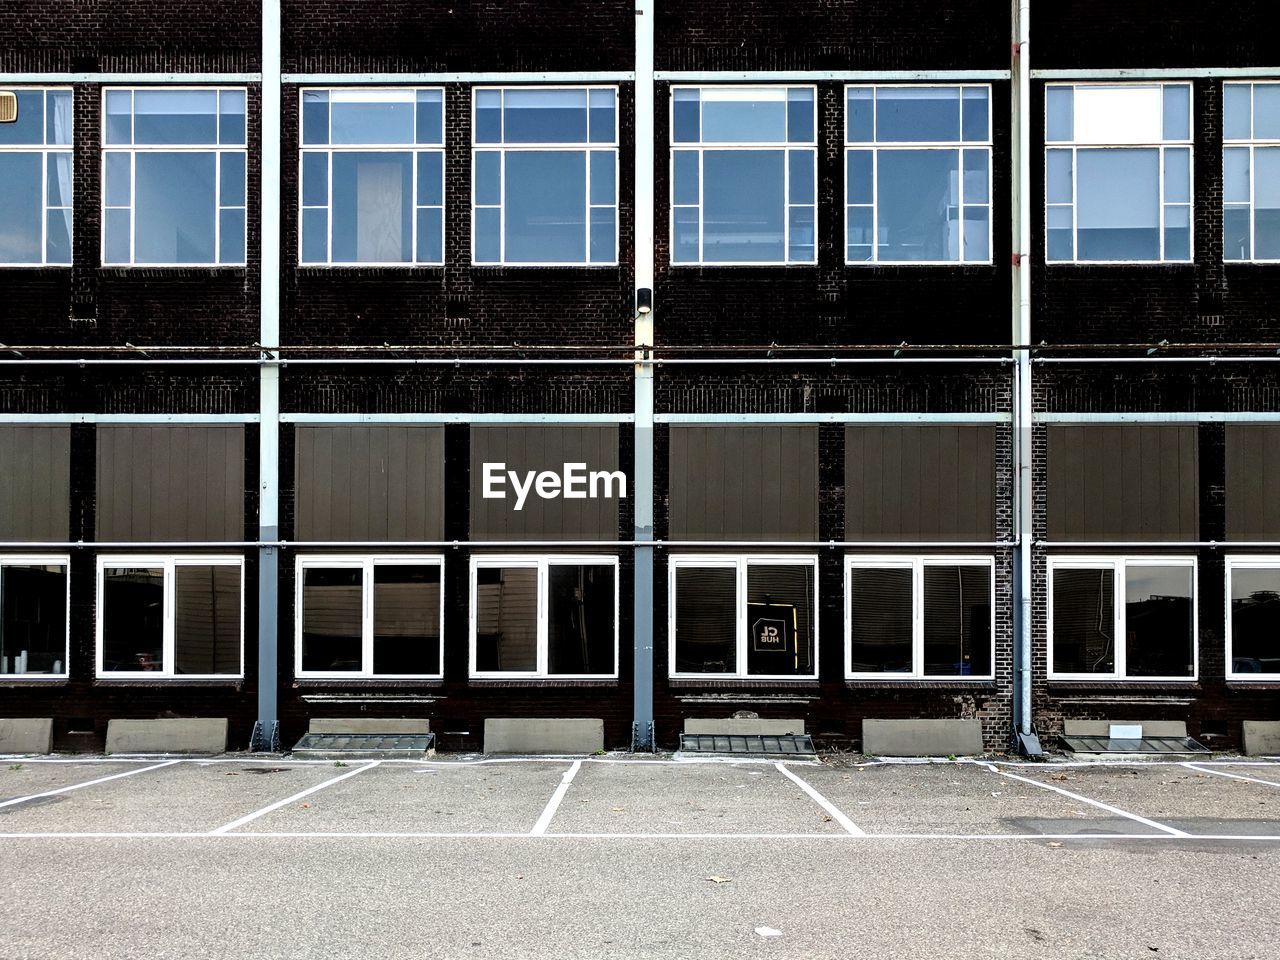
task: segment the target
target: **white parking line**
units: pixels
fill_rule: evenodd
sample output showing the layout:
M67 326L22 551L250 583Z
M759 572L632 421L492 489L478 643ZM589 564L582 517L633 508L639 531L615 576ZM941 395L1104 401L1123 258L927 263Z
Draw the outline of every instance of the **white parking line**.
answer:
M566 840L759 841L832 841L849 843L868 841L988 842L1101 841L1157 841L1169 843L1230 842L1241 843L1280 843L1280 835L1212 834L1207 835L1140 833L966 834L929 833L917 834L892 833L855 835L843 833L558 833L540 834L500 832L334 832L278 831L215 833L196 832L18 832L0 833L0 840L161 839L218 841L288 839L355 839L528 840L543 842Z
M208 835L219 835L228 833L250 822L312 794L356 775L378 765L380 760L373 760L363 766L315 785L286 798L208 832Z
M568 770L564 773L559 784L551 797L534 827L530 832L530 836L539 836L545 834L573 780L582 766L582 760L575 760Z
M5 808L37 799L59 795L109 781L131 776L170 766L179 762L178 760L170 760L161 763L134 769L84 782L31 795L11 799L0 803L0 808Z
M850 835L861 837L866 836L865 832L850 820L843 812L803 779L791 772L780 760L775 763L775 768L786 777L794 782L812 799L823 809Z
M1188 762L1181 764L1186 768L1200 772L1237 780L1255 783L1280 788L1280 782L1242 775L1202 766L1192 762Z

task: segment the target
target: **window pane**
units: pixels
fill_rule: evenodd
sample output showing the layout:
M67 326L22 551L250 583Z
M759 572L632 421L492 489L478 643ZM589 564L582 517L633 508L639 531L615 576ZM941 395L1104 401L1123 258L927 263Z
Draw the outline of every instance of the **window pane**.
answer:
M302 202L304 206L323 206L328 204L328 169L329 157L327 153L308 152L303 154L302 171Z
M220 155L220 182L221 196L220 201L223 206L244 206L246 193L246 155L241 152L228 152Z
M904 87L900 88L881 88L877 90L876 119L876 131L878 141L919 142L955 141L960 139L960 87Z
M329 143L329 100L327 91L306 91L303 95L302 110L303 132L303 143L307 145L320 145Z
M617 260L616 239L616 214L613 208L591 208L590 259L592 263L613 263Z
M589 91L590 117L590 142L595 143L613 143L616 139L616 92L612 90L593 89Z
M245 210L240 207L220 210L219 263L232 265L244 263L246 239L245 232L246 223Z
M101 611L103 644L103 672L163 671L164 572L162 568L106 567L103 572L103 607Z
M45 109L44 94L42 90L15 90L18 103L18 115L15 122L0 124L0 145L14 145L18 144L43 145L45 141L44 125L45 119Z
M1185 85L1165 85L1163 97L1163 109L1164 113L1163 132L1165 140L1190 140L1189 123L1190 88Z
M809 565L775 565L749 564L747 570L747 674L752 675L772 675L783 676L810 675L814 673L814 568Z
M46 143L53 145L71 145L73 136L73 100L71 91L48 91L46 95L46 125L45 129Z
M1190 202L1190 150L1185 148L1166 149L1164 156L1164 200L1168 203Z
M868 262L872 260L873 211L871 207L852 207L848 209L847 235L847 258L849 262Z
M340 152L332 155L332 192L332 258L334 262L375 263L408 262L411 258L412 200L412 153L388 153Z
M963 88L963 139L970 142L977 141L985 141L989 139L989 91L984 88Z
M327 261L328 239L328 209L305 209L302 214L302 261L308 263L321 263Z
M590 155L590 203L600 205L614 205L616 201L616 155L611 151L593 151Z
M508 152L505 159L505 261L513 263L582 263L586 261L586 159L583 151L525 152Z
M1077 208L1079 260L1158 260L1160 256L1159 229L1159 151L1152 149L1125 149L1097 150L1090 149L1077 151Z
M1164 259L1169 260L1190 260L1190 206L1179 205L1165 207L1165 240Z
M1280 139L1280 83L1254 84L1253 101L1253 138L1261 140L1271 140Z
M476 669L482 672L534 672L537 668L537 590L538 572L536 568L508 568L480 567L476 573Z
M801 207L790 207L788 211L789 225L788 259L792 262L801 263L810 263L816 261L815 246L815 209L809 205Z
M1048 242L1047 259L1051 261L1069 261L1073 259L1073 242L1072 209L1066 206L1048 207L1047 214L1047 232Z
M673 142L683 143L700 141L700 104L699 91L690 89L676 89L673 96Z
M1053 672L1075 674L1109 674L1115 671L1114 571L1108 568L1090 569L1056 568L1052 574L1052 603Z
M1046 140L1057 142L1070 141L1074 138L1074 88L1069 87L1047 87L1046 92Z
M870 568L854 567L849 572L850 671L856 673L912 673L913 619L912 583L913 573L910 568Z
M436 674L440 672L440 628L441 568L436 564L420 565L375 564L373 574L373 673L378 674Z
M43 210L42 197L42 159L40 153L0 153L0 263L40 263L42 259L41 243Z
M1255 149L1254 159L1255 165L1255 236L1256 247L1255 256L1259 259L1280 259L1280 148L1259 148Z
M476 205L498 205L501 201L501 153L494 151L482 151L475 154L475 181L474 188Z
M244 145L246 141L246 96L243 90L225 90L220 92L219 115L219 142L223 145Z
M190 90L140 89L134 91L134 142L140 144L217 144L217 92L213 90Z
M781 262L785 258L783 217L785 213L783 151L707 151L704 155L703 212L704 260L708 262Z
M417 211L417 263L443 263L443 239L442 230L443 212L441 208L422 208Z
M1184 566L1142 566L1131 564L1126 568L1126 634L1128 675L1136 677L1171 676L1176 677L1191 676L1194 671L1192 601L1192 568Z
M1046 194L1048 203L1072 203L1072 151L1062 149L1050 149L1046 156Z
M989 203L989 153L985 150L965 150L963 154L964 172L964 200L966 204Z
M815 202L814 168L815 152L807 150L791 150L788 155L789 171L789 202L793 204L811 204Z
M501 211L496 208L481 208L475 210L474 219L475 238L474 243L474 255L476 263L495 263L500 261L501 243L500 233Z
M886 261L950 261L959 259L958 150L897 150L880 152L878 156L879 226L879 259Z
M66 672L67 620L67 573L66 566L15 564L0 567L0 674L60 674Z
M1237 568L1231 571L1231 627L1232 661L1229 669L1236 673L1280 674L1280 569Z
M859 87L847 89L847 97L846 136L849 143L861 143L870 142L874 139L873 116L873 92L871 88Z
M787 138L787 107L785 89L724 89L702 89L702 138L704 142L784 142Z
M436 152L424 152L417 155L417 169L418 173L417 190L417 206L439 206L443 204L443 179L442 174L443 154Z
M1224 137L1228 139L1250 139L1250 84L1224 84Z
M359 672L362 668L362 647L363 571L359 568L336 568L304 567L302 595L302 671Z
M677 673L732 673L736 672L737 626L736 569L729 568L678 567L676 571L675 652L675 667Z
M237 565L182 565L175 566L174 653L174 673L180 675L238 674L241 668L241 569Z
M698 154L693 151L676 151L673 156L673 173L674 177L673 200L674 204L697 204L699 200Z
M108 206L127 206L130 202L131 180L131 154L112 152L105 155L105 201Z
M1224 211L1224 259L1230 261L1251 259L1250 220L1250 209L1246 206L1227 206Z
M963 257L966 262L987 262L990 258L990 208L986 206L968 206L964 207L964 253Z
M1251 201L1251 195L1249 169L1250 160L1248 147L1233 147L1224 149L1224 201L1228 203L1247 203Z
M215 258L214 241L214 219L216 211L215 178L215 153L144 152L135 155L135 262L163 264L213 263Z
M71 264L71 208L49 210L47 216L46 253L46 261L51 264Z
M474 139L476 143L500 143L502 138L501 91L495 90L477 90L475 94L475 124Z
M132 94L126 90L108 90L106 94L105 107L105 143L110 144L128 144L132 142L132 121L131 117L132 103Z
M680 263L696 262L699 258L699 212L697 207L682 207L673 209L673 224L674 246L672 253L673 262Z
M130 211L123 209L110 209L104 211L106 232L105 245L105 259L108 264L121 264L130 262Z
M874 202L873 191L873 153L868 150L854 150L847 153L847 202L851 204L870 204Z
M333 91L330 96L331 143L355 145L394 144L411 144L415 141L414 101L409 91Z
M1162 91L1160 85L1123 84L1114 86L1084 85L1075 88L1074 138L1077 143L1110 145L1158 143L1163 137L1163 122Z
M990 569L984 566L968 565L947 566L930 564L924 567L924 674L931 676L985 676L991 674L991 586Z
M587 141L587 92L583 90L507 89L505 93L504 139L506 143L575 143Z
M548 599L548 670L551 675L578 674L612 674L615 670L614 642L615 636L614 567L604 565L573 565L551 564L549 568Z
M814 90L807 88L788 89L787 100L787 138L789 142L813 142L815 138L815 115Z
M419 90L416 95L416 143L421 144L443 144L443 102L442 90Z

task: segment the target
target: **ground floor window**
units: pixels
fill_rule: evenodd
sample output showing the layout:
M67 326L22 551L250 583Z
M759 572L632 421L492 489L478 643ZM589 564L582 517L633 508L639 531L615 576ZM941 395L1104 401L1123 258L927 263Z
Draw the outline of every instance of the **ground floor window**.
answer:
M438 678L442 676L441 645L443 614L443 558L439 556L343 556L298 558L296 610L297 634L295 663L296 675L303 678Z
M67 676L69 643L68 619L69 599L69 559L65 556L0 556L0 674L7 678L58 678Z
M99 556L97 567L97 675L112 677L181 678L185 679L243 677L243 557L233 556L139 556Z
M1070 679L1126 678L1137 679L1195 679L1197 654L1195 560L1187 557L1118 557L1096 558L1059 557L1048 561L1049 627L1049 678Z
M1280 679L1280 557L1233 557L1227 559L1227 653L1228 677L1244 679Z
M990 557L915 557L898 555L873 557L846 557L846 675L850 678L889 679L908 678L993 678L994 559Z
M748 556L716 555L673 557L669 563L669 670L672 677L802 678L817 676L816 647L817 559L812 556Z
M596 557L516 555L471 558L470 675L481 678L615 678L618 674L618 557Z

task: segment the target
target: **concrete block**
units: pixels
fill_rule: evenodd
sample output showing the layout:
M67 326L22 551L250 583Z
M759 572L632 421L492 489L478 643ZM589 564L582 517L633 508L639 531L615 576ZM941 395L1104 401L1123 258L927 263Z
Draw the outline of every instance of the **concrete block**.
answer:
M1256 721L1244 720L1243 725L1243 750L1246 755L1253 756L1263 756L1280 755L1280 721Z
M705 719L685 719L683 733L693 735L753 735L768 736L801 735L806 732L803 719L727 718L709 718Z
M113 719L109 721L106 742L106 754L131 753L222 753L226 750L228 722L226 718L175 718L171 719Z
M1110 718L1102 720L1064 719L1064 732L1066 736L1108 737L1111 725L1115 724L1132 725L1141 725L1144 737L1184 737L1188 735L1185 721L1148 721Z
M981 721L976 719L864 719L863 724L863 753L880 756L910 756L933 757L976 755L984 752L983 736Z
M0 754L43 754L50 753L52 748L52 718L18 718L8 719L0 718Z
M603 720L591 718L553 719L533 718L486 718L484 728L484 749L486 753L545 754L567 754L590 753L604 749Z
M308 732L314 734L354 734L425 735L430 733L430 723L428 719L355 717L356 718L312 718L309 722Z

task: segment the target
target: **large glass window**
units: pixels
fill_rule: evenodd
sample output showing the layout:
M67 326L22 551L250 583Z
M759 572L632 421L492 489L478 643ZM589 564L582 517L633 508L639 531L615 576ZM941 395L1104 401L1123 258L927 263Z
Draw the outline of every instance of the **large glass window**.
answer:
M1229 261L1280 262L1280 82L1261 83L1225 83L1223 90L1224 179L1223 184L1224 220L1224 258Z
M475 264L552 265L612 265L618 262L618 156L617 89L612 87L568 88L476 88L473 101L473 190L472 253Z
M1192 257L1191 209L1192 185L1191 87L1187 83L1108 85L1050 85L1046 87L1046 257L1049 262L1093 262L1190 261Z
M69 635L68 630L69 585L67 557L0 556L0 673L6 680L16 678L55 678L68 676Z
M72 91L68 89L16 89L18 116L16 122L0 124L0 266L70 265L72 256Z
M846 676L881 679L910 678L991 678L993 674L993 559L988 557L953 557L931 558L892 556L888 557L849 557L846 562L846 626L848 649Z
M471 675L477 677L584 678L617 676L618 561L612 557L553 557L527 555L508 557L476 557L471 563Z
M991 261L991 129L990 88L986 86L853 86L846 88L846 260L850 263L986 263Z
M443 614L442 557L394 556L363 557L347 555L334 557L300 557L297 566L297 615L296 675L303 678L433 678L442 676L441 645Z
M243 558L228 556L181 556L161 557L123 556L98 558L97 672L99 676L162 678L218 678L243 676Z
M816 559L812 557L755 557L724 556L674 557L669 562L669 670L672 677L804 678L816 676Z
M671 109L671 261L675 264L807 264L816 263L816 89L812 87L673 87Z
M1134 679L1192 679L1196 676L1195 561L1189 558L1132 557L1098 558L1051 558L1049 562L1050 678L1095 679L1110 677Z
M1246 679L1280 679L1280 557L1237 557L1227 559L1228 624L1227 677Z
M354 89L304 90L301 94L302 148L300 158L300 262L307 264L413 265L443 263L444 223L444 120L443 91L438 88Z
M192 88L105 89L103 97L103 211L102 256L104 265L172 266L193 265L244 265L246 258L246 93L244 89Z

